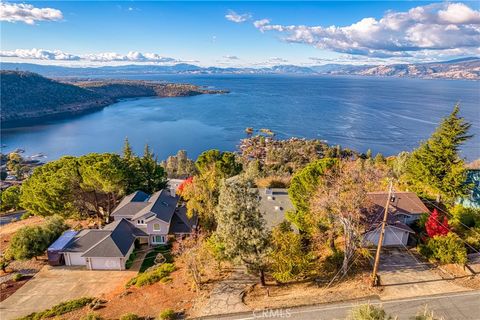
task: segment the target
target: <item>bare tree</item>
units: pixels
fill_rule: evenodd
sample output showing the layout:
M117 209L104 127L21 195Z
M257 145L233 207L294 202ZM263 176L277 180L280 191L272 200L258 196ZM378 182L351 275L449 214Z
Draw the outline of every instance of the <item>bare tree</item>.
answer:
M359 236L364 229L364 210L370 206L367 196L368 191L378 188L385 174L385 172L369 162L361 160L354 161L345 161L341 162L335 167L325 173L320 182L315 195L311 203L311 210L312 214L311 218L315 224L322 219L327 219L342 228L344 257L341 272L345 276L359 244L360 238Z

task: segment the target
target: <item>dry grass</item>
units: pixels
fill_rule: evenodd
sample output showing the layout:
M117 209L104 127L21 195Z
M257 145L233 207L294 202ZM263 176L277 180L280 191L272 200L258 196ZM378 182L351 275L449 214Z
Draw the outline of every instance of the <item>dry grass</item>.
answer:
M268 176L270 177L260 178L255 181L256 185L260 188L288 188L290 184L291 178L290 176Z
M295 307L295 306L348 300L371 296L380 293L377 289L369 287L369 273L362 273L353 278L335 284L328 288L325 286L320 287L313 282L298 283L283 285L270 285L265 287L255 286L251 291L247 293L244 299L246 305L254 309Z

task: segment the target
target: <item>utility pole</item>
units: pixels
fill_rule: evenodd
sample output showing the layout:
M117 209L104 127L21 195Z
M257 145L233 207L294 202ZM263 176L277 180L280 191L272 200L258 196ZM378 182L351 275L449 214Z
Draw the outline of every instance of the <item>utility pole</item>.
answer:
M392 180L390 180L388 194L386 203L385 208L381 229L378 241L377 249L375 259L372 276L372 286L376 286L378 283L377 274L380 258L381 248L383 243L384 237L385 228L387 221L388 215L388 211L391 199L392 194L393 184Z

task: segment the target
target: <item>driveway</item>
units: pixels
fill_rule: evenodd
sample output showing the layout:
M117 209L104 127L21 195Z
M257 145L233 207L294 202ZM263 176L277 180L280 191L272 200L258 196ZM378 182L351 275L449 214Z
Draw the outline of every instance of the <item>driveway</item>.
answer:
M409 298L421 296L447 293L464 291L469 290L443 278L435 271L435 267L425 261L413 251L390 249L382 252L379 270L380 281L383 291L380 296L382 300Z
M101 295L109 292L120 286L124 286L126 282L137 274L137 271L112 271L108 270L102 271L95 271L87 270L83 267L57 267L45 266L29 281L12 295L0 303L0 312L2 320L15 319L19 317L24 316L36 311L41 311L49 308L59 303L69 300L87 296L94 297L101 297Z

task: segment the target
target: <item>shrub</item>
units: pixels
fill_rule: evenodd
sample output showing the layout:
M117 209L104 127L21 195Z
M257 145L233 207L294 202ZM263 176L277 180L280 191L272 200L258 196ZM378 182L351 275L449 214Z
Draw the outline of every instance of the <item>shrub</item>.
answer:
M456 205L451 211L452 216L451 221L452 225L454 226L456 230L464 230L470 228L476 227L480 227L480 210L472 208L466 208L461 205Z
M175 314L174 310L170 309L165 309L167 310L163 310L159 315L159 319L162 320L171 320L175 319L176 314Z
M127 313L123 315L120 318L120 320L139 320L140 318L139 316L133 313Z
M136 254L137 255L135 251L129 256L129 257L125 264L125 268L128 269L130 269L134 262L136 258Z
M13 277L12 279L16 282L21 280L23 277L24 276L20 273L16 273Z
M370 304L366 304L358 306L351 311L348 319L353 320L387 320L392 319L392 317L386 314L382 307L376 307Z
M444 236L436 236L433 238L428 240L427 243L419 248L419 252L423 255L432 260L434 260L444 264L449 263L454 263L465 264L467 260L467 251L462 241L459 236L451 232Z
M76 299L64 302L54 306L50 309L40 312L35 312L29 315L17 320L36 320L54 317L55 316L59 316L66 313L79 309L91 303L95 298L84 297L82 298Z
M444 318L439 318L435 317L433 311L429 311L426 305L425 307L421 313L417 314L413 319L414 320L441 320Z
M91 312L92 313L89 313L81 318L81 320L103 320L103 318L102 317L95 313Z
M29 218L29 217L33 216L30 212L26 212L22 214L20 218L20 220L24 220Z
M140 287L158 282L169 276L171 272L175 271L175 266L171 263L166 263L154 268L153 270L142 273L135 277L130 280L127 284L127 288L133 285Z
M40 226L27 226L19 229L12 238L7 251L7 256L11 257L18 260L24 260L39 256L39 255L43 254L50 244L60 236L67 228L67 227L62 217L57 216L47 217L46 223Z

